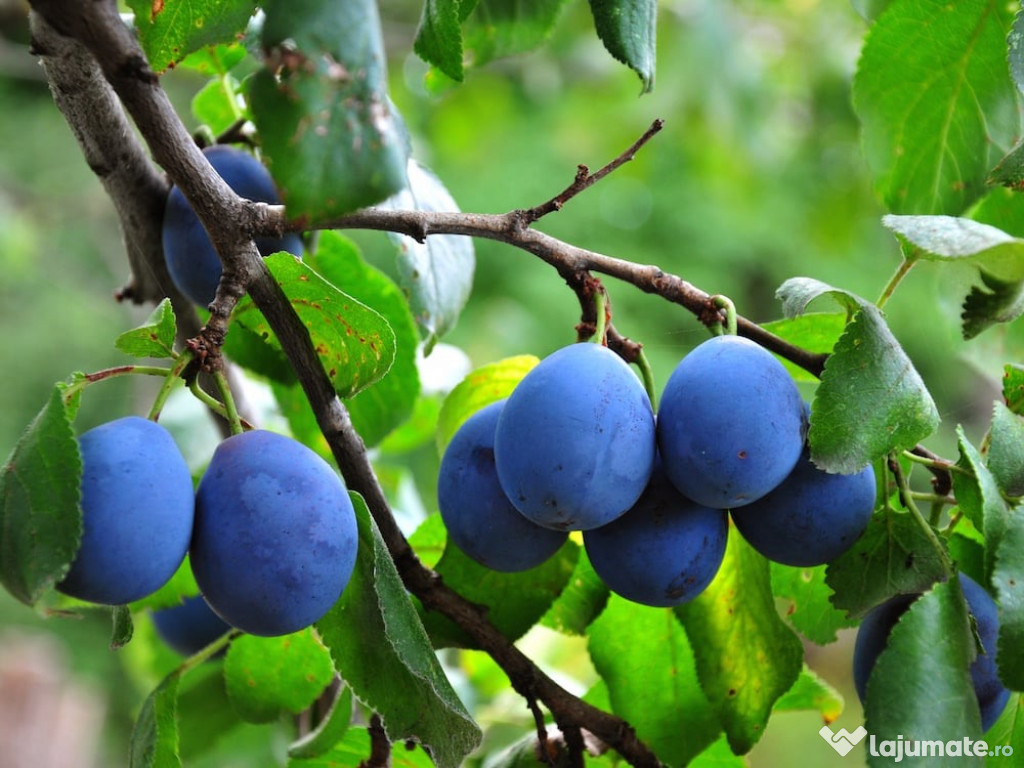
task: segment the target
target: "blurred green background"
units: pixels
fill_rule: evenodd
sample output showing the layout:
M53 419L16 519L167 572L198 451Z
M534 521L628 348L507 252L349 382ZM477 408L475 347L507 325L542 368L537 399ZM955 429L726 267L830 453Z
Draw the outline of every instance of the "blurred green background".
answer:
M394 100L408 123L418 158L440 176L464 211L501 212L544 202L571 182L578 163L597 169L631 144L658 117L666 127L634 160L539 224L538 228L579 246L633 261L656 264L707 291L731 296L741 313L759 322L780 316L773 290L786 278L804 274L876 299L900 260L897 244L879 222L882 214L859 148L858 124L850 105L850 84L866 24L851 3L814 0L664 0L660 6L655 92L641 97L639 79L606 53L595 36L586 2L569 2L553 36L540 51L471 71L464 86L432 92L425 87L426 66L410 52L420 10L413 0L382 0ZM120 305L112 297L128 276L116 220L102 189L85 164L28 49L24 3L0 1L0 391L0 451L5 457L56 381L76 370L96 370L123 361L111 344L116 335L143 320L149 309ZM944 427L928 444L941 454L956 455L951 431L959 423L976 439L986 424L1003 362L1021 359L1021 331L994 328L967 346L958 337L958 314L967 275L926 263L913 270L887 308L888 319L938 401ZM474 366L523 352L542 356L574 339L578 303L553 270L526 253L489 241L479 241L474 294L456 329L444 340L465 350ZM128 665L108 650L108 616L47 620L0 594L0 660L16 630L53 643L54 658L65 658L67 677L95 695L106 715L96 765L123 765L129 723L145 692L136 651L124 652ZM647 349L659 387L686 350L708 335L683 309L608 279L616 326ZM794 753L806 768L863 764L863 748L842 759L817 737L821 717L808 713L778 715L748 760L756 768L793 764ZM496 691L504 678L475 656L466 665L478 673L476 696L490 702L482 717L500 740L530 728L522 703ZM77 424L82 429L127 413L145 412L150 390L119 380L90 390ZM847 708L835 725L853 730L862 720L849 677L850 632L830 647L808 647L807 661L847 698ZM593 677L580 644L553 644L540 632L523 641L583 691ZM264 765L266 758L247 756L246 743L279 750L271 730L240 729L203 765ZM190 129L189 98L202 83L187 72L173 72L164 80ZM367 233L356 236L368 256L387 269L394 259L385 236Z

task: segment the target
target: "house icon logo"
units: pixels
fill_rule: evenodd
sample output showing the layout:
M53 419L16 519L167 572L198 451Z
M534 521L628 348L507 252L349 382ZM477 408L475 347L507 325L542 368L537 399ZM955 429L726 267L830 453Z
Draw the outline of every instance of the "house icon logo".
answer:
M834 732L826 725L820 729L819 733L824 740L831 745L834 750L842 756L846 756L864 737L867 733L866 729L860 725L852 734L842 727L838 732Z

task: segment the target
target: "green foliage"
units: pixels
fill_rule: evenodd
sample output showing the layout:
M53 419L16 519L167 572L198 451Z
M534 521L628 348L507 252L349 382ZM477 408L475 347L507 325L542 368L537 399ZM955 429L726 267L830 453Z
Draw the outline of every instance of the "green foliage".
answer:
M1024 662L1019 651L1024 640L1024 504L1014 509L1010 515L1002 540L999 544L994 571L992 577L1000 608L1000 627L998 645L999 675L1004 684L1013 690L1021 690L1024 686Z
M144 324L119 336L115 341L116 348L126 354L141 358L167 358L176 356L174 348L176 332L176 321L169 300L164 299L153 311Z
M644 93L649 92L654 88L657 2L653 0L642 0L638 2L623 0L589 0L597 33L607 49L614 57L634 70L641 78Z

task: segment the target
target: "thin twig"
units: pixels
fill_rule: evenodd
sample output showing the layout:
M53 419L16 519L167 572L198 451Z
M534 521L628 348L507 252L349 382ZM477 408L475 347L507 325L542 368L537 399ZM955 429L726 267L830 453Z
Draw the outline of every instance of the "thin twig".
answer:
M360 763L359 768L391 768L391 744L384 729L382 721L378 714L374 713L371 717L368 728L371 744L371 752L368 758Z

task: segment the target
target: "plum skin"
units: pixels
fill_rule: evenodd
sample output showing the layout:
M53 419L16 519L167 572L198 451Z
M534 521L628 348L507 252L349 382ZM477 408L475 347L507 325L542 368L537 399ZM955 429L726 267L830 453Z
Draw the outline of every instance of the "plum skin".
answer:
M681 495L668 479L660 465L656 466L647 487L635 505L622 516L604 526L583 533L585 547L595 571L612 591L631 601L654 607L671 607L687 602L703 592L716 575L723 561L728 535L728 515L725 511L702 506Z
M191 656L223 635L231 629L208 605L200 594L187 597L178 605L154 611L151 616L157 634L166 645L182 656Z
M222 264L204 228L180 189L175 185L171 189L165 205L162 233L162 241L165 259L172 281L185 296L197 305L205 307L213 301L222 271ZM241 150L225 145L218 145L204 149L204 154L214 169L236 194L251 201L277 204L281 201L269 172L255 157ZM279 238L256 238L255 243L262 257L280 251L287 251L297 256L302 254L302 243L298 235L292 233Z
M865 530L873 512L876 493L875 474L871 465L856 473L846 475L825 473L811 462L809 452L805 450L793 471L780 485L763 497L732 512L732 518L738 530L752 547L770 560L790 566L809 567L831 562L850 548Z
M340 597L354 570L358 537L354 509L342 479L317 453L291 438L268 431L255 430L230 437L219 444L197 489L195 527L189 552L196 581L209 606L228 624L253 635L276 636L298 631L320 619Z
M663 390L657 425L658 446L669 478L682 494L706 506L722 509L734 508L753 502L779 485L795 467L802 451L806 429L803 399L788 372L771 354L751 340L736 336L717 336L702 343L687 354L674 369Z
M175 442L166 429L155 422L131 415L98 426L79 436L82 465L81 491L82 539L69 571L55 588L63 593L95 604L122 605L151 595L171 578L184 559L194 524L194 493L189 469Z
M503 491L498 480L494 457L494 438L497 422L506 401L502 400L486 406L469 417L459 428L447 446L440 465L437 493L439 510L450 540L471 559L493 570L504 572L518 572L538 566L551 557L566 541L568 534L539 526L526 518L512 505Z
M959 573L959 581L970 613L974 616L978 634L985 652L976 656L969 669L973 687L979 703L982 731L987 731L999 717L1009 700L1010 692L999 679L996 659L999 628L998 607L986 590L965 574ZM868 680L879 655L885 649L891 629L919 595L913 594L893 597L869 611L861 623L855 642L853 661L853 677L856 690L861 702L865 703Z
M507 400L498 421L495 436L495 460L499 481L509 500L526 517L541 526L563 531L592 529L610 522L631 507L643 492L653 468L655 449L654 416L647 393L626 363L608 348L592 343L578 343L561 348L545 358L520 381Z

